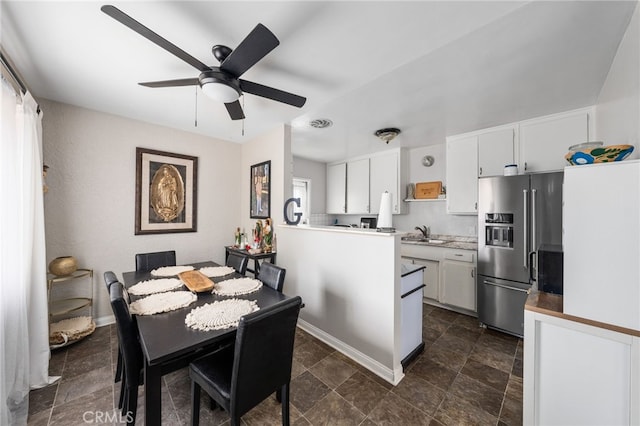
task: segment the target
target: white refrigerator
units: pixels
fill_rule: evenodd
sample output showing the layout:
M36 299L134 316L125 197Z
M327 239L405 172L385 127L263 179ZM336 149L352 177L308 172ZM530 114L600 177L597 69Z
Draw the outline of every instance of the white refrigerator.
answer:
M564 184L563 228L564 270L564 313L634 330L640 330L640 160L565 167Z

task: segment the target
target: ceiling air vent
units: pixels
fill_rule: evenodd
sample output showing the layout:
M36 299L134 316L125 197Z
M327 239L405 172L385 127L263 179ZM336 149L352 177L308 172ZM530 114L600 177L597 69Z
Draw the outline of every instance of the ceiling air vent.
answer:
M311 121L310 120L309 125L312 127L320 129L325 128L331 127L334 123L329 119L315 119Z

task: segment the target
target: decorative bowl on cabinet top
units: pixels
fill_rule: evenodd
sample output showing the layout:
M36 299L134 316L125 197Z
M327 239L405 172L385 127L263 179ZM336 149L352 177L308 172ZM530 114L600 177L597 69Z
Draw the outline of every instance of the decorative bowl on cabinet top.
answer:
M571 150L565 155L565 159L572 165L577 165L612 162L617 161L621 161L628 157L634 150L634 145L620 144L622 145L616 145L593 147L584 147L581 149Z

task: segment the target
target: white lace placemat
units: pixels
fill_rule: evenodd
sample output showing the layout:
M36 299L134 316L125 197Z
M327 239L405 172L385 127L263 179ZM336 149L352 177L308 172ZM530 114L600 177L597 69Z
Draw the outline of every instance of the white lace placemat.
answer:
M219 277L227 275L232 273L236 270L234 268L227 266L217 266L215 267L204 267L199 269L200 272L209 277Z
M130 287L127 291L131 294L139 296L165 292L180 289L183 285L182 281L176 278L163 278L159 279L154 279L140 282Z
M226 299L228 300L217 301L195 308L185 317L185 324L190 327L198 330L207 331L229 328L237 325L241 316L260 310L256 301L237 299Z
M194 270L193 266L186 265L184 266L170 266L162 267L152 270L151 273L152 276L159 276L164 277L175 276L182 272Z
M130 311L132 314L143 315L149 315L172 311L189 305L197 300L197 296L191 292L185 291L177 291L173 292L169 292L153 294L142 299L136 300L130 304Z
M256 279L250 278L239 278L235 279L230 279L215 283L212 293L223 296L234 296L246 294L256 291L262 287L262 282Z

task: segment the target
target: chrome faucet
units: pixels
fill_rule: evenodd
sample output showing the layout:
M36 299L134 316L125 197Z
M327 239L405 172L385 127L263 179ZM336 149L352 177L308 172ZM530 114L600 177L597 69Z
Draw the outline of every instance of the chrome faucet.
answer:
M428 239L429 237L430 231L429 227L423 225L422 227L417 226L415 229L416 230L420 231L424 237Z

